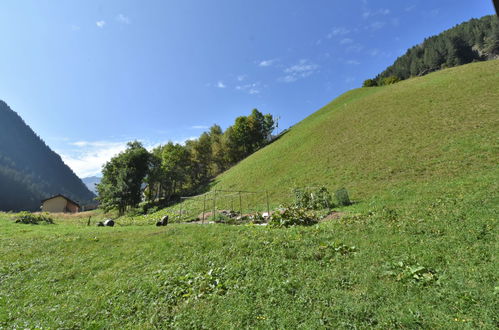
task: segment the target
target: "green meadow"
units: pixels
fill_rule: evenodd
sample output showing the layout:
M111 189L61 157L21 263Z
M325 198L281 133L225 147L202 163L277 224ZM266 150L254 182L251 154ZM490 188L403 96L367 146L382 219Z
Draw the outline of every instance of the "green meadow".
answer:
M118 219L115 228L86 226L86 218L56 217L53 225L30 225L13 223L14 214L0 213L0 328L306 328L360 329L367 328L442 328L497 329L499 325L498 207L499 159L499 64L498 60L452 68L384 87L363 88L348 92L293 127L280 138L215 179L212 190L269 190L272 208L291 201L290 190L294 187L324 185L332 190L346 186L355 204L337 209L345 213L343 217L308 227L274 228L252 225L226 225L172 224L165 227L153 227L154 220L171 210L163 210L145 217ZM253 204L265 210L265 201L254 199Z

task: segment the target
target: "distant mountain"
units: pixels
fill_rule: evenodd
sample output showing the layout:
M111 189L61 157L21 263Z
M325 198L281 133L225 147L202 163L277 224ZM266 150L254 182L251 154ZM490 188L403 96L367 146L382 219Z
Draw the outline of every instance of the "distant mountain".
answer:
M100 183L100 182L102 178L100 177L94 176L90 176L92 177L86 177L81 179L83 182L87 187L87 188L95 194L97 194L96 184Z
M41 200L55 194L63 194L83 205L91 202L95 196L63 161L60 156L49 148L22 119L17 113L12 110L5 102L0 100L0 210L6 211L33 210L39 210Z

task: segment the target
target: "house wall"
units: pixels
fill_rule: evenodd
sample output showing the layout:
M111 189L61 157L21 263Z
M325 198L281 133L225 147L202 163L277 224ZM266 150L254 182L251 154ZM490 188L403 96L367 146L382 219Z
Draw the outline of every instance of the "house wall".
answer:
M56 197L48 200L43 203L42 207L42 211L47 212L51 212L55 213L60 212L65 212L67 201L66 199L60 196Z
M67 205L66 206L67 210L66 211L73 213L77 213L79 211L79 207L75 204L71 202L67 201Z

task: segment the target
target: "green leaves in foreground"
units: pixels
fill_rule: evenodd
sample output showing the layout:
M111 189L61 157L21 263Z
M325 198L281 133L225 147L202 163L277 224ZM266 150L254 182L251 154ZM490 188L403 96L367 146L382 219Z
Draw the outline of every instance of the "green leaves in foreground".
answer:
M410 263L399 262L393 263L387 265L388 270L384 272L384 275L390 277L394 278L398 281L403 282L416 284L425 286L430 285L436 283L438 284L440 279L436 270L414 263L410 264Z
M310 226L318 223L318 217L316 212L302 208L294 207L289 207L283 210L273 213L270 218L269 222L269 226L275 227L279 227L302 226Z
M53 220L47 213L43 214L33 214L29 212L25 211L23 211L18 214L15 218L15 222L17 223L28 224L54 224Z

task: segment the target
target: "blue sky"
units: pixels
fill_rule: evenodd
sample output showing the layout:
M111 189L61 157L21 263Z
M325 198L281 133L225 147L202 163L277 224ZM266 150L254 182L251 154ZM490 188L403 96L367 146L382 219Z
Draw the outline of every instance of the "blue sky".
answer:
M199 135L215 122L225 128L238 116L249 114L253 108L280 117L280 129L293 125L347 90L361 86L363 80L375 76L409 48L428 37L469 19L494 13L492 1L438 0L433 1L411 0L354 0L350 1L320 0L204 0L124 1L3 0L0 4L0 98L7 102L48 145L62 156L64 160L81 177L99 173L103 163L123 149L127 141L138 139L150 147L172 140L180 142Z

